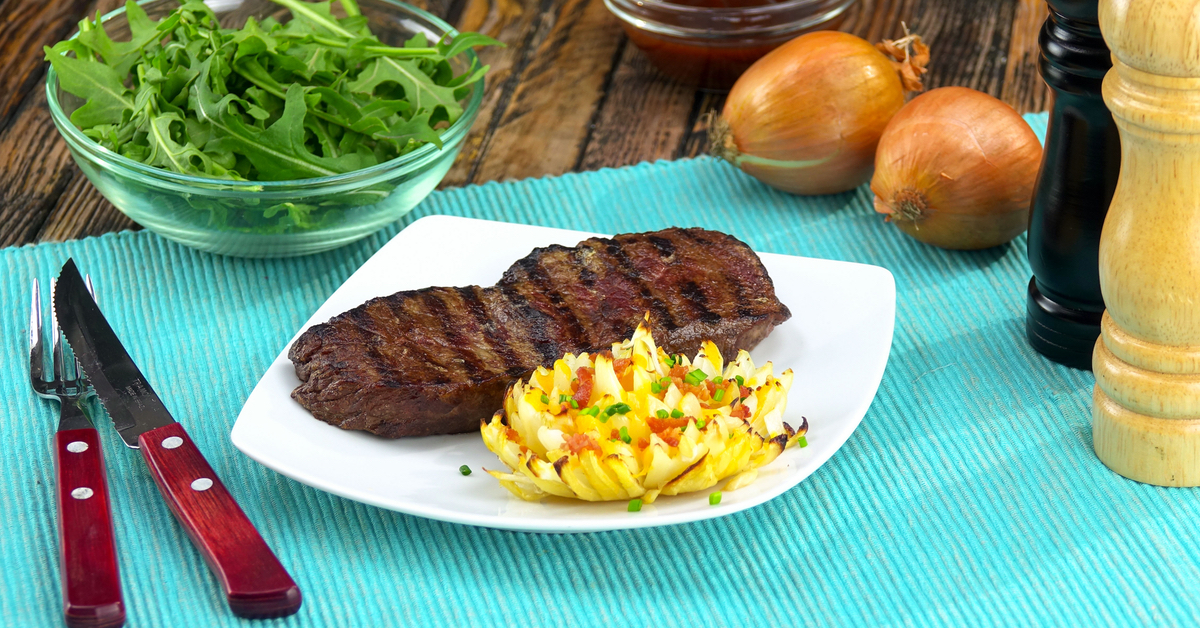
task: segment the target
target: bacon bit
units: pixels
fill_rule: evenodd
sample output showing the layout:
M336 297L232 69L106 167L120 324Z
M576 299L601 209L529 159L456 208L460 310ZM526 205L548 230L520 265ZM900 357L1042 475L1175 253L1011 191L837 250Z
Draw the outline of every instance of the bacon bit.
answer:
M647 424L653 433L661 434L672 429L678 429L687 426L691 417L671 418L661 419L655 416L651 416L647 418Z
M650 443L646 438L639 438L637 445L640 449L645 449L649 447Z
M681 365L676 365L670 370L669 375L672 379L679 380L681 381L690 371L688 367Z
M699 401L706 402L711 398L708 388L701 384L696 385L687 383L686 381L676 381L676 385L685 396L689 392L696 396Z
M752 391L748 387L744 386L739 386L739 398L745 398L749 397Z
M572 395L573 399L577 402L581 409L585 408L589 403L594 383L594 369L590 367L582 366L577 369L576 373L579 383L577 388Z
M681 432L679 428L672 428L663 433L659 434L659 437L671 447L678 447L681 436Z
M564 442L568 451L573 454L578 454L584 450L591 449L599 453L602 451L599 445L591 435L586 433L578 433L565 436Z
M620 434L618 429L612 429L611 431L610 438L615 439L613 440L620 439Z
M710 397L715 391L716 387L716 383L711 380L704 380L704 384Z
M525 454L529 452L529 448L524 445L520 445L519 448L520 453Z
M618 358L612 361L612 365L615 372L620 375L633 364L631 358Z
M739 403L731 409L730 416L743 419L749 418L751 413L748 407L743 404Z
M520 437L519 433L513 428L509 427L506 431L506 436L508 440L513 441L519 441Z

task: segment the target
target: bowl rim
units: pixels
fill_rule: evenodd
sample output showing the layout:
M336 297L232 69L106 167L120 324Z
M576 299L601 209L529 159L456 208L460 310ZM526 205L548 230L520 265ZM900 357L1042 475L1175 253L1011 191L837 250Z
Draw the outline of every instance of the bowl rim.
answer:
M808 29L831 20L843 13L858 0L792 0L749 7L700 7L677 4L661 0L604 0L606 7L623 22L642 30L661 35L701 40L745 39L755 37L778 37ZM731 18L766 20L787 17L791 13L809 9L822 9L827 10L801 15L792 20L739 26L735 29L717 28ZM703 28L664 23L660 18L668 16L708 22L708 26Z
M412 171L422 167L459 143L473 125L481 106L484 89L484 80L477 81L473 86L462 114L442 135L443 143L441 148L431 143L427 143L408 153L369 167L325 177L270 181L244 181L182 174L148 165L123 156L106 148L87 136L71 122L63 110L57 95L58 77L52 65L47 70L45 84L47 101L53 122L70 147L80 149L94 156L101 166L110 169L117 167L151 178L172 186L243 192L279 192L287 189L322 187L348 184L359 188L365 181L381 176L394 176L398 170ZM451 36L460 34L453 26L427 11L398 0L379 0L424 20ZM100 25L125 12L124 5L100 17ZM471 48L465 51L469 63L479 60ZM136 0L139 6L162 0ZM68 39L73 39L80 34L77 29Z

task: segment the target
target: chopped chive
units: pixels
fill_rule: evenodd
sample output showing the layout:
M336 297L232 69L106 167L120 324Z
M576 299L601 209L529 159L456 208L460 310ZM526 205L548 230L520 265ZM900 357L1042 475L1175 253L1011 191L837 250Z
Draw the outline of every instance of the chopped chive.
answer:
M561 404L566 403L569 398L570 398L569 395L564 394L560 394L558 402Z
M656 394L662 392L662 386L656 382L652 382L650 385L650 389L652 393Z
M797 441L798 445L802 448L807 447L807 441L805 436L801 436Z
M735 377L735 381L736 380L739 386L744 386L745 381L743 377L739 375Z
M578 402L574 399L573 398L570 400L570 404L573 409L578 409L579 407Z
M628 432L627 427L623 426L619 429L619 438L627 444L631 443L631 438Z
M685 376L684 381L689 384L697 385L707 379L707 375L701 370L697 369L690 372Z
M723 382L724 380L723 376L718 375L712 378L714 382L715 383L719 384Z
M616 414L626 414L632 410L631 406L623 402L621 402L611 406L604 411L609 416Z
M610 419L611 415L602 412L596 415L596 418L602 423L606 423Z
M699 429L703 429L706 424L706 422L703 418L696 420L696 427Z
M662 419L667 419L670 414L668 411L659 409L656 413L657 418Z
M675 366L676 362L673 356L667 355L664 360L664 361L669 368L673 368Z
M722 496L720 491L710 493L709 498L709 502L710 506L714 506L720 503Z
M468 465L461 465L459 468L459 472L464 476L469 476L472 472Z
M677 409L673 409L670 414L671 418L681 418L685 415L684 414L681 410Z
M640 512L642 505L642 500L635 498L630 501L628 505L628 512Z
M725 388L720 388L716 390L712 396L712 400L719 402L722 400L725 393Z
M549 399L547 395L543 394L544 395L541 395L540 399L543 404L549 404Z

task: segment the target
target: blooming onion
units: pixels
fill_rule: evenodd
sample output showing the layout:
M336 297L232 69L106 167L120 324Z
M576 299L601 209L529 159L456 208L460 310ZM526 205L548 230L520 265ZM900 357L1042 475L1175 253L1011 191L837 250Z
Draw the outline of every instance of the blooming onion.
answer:
M630 339L614 344L611 352L567 354L550 369L540 367L526 380L519 380L506 391L503 409L480 425L485 444L511 472L487 471L521 499L537 500L550 495L594 501L635 499L650 503L659 496L703 490L731 477L724 490L733 490L755 481L759 468L773 461L786 447L805 443L806 421L795 427L782 420L793 375L789 368L775 378L770 361L757 369L747 351L740 351L734 361L726 365L716 345L706 340L693 361L682 355L670 355L657 346L646 326L641 324Z

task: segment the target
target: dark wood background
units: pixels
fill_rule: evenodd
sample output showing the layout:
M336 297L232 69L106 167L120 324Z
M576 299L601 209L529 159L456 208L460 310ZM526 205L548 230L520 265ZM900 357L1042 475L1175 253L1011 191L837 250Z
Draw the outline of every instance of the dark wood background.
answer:
M702 115L722 107L724 96L673 83L660 76L628 40L601 0L409 0L464 30L484 32L505 42L508 48L482 50L481 58L492 67L482 110L443 187L626 165L648 160L685 158L704 153L707 145ZM81 17L123 6L124 0L0 0L0 246L75 238L138 227L102 198L76 167L50 119L44 94L43 47L73 34ZM1043 0L859 0L841 28L873 41L902 35L901 21L923 36L934 51L926 86L965 85L997 96L1022 112L1045 110L1047 92L1037 72L1037 33L1047 13Z

